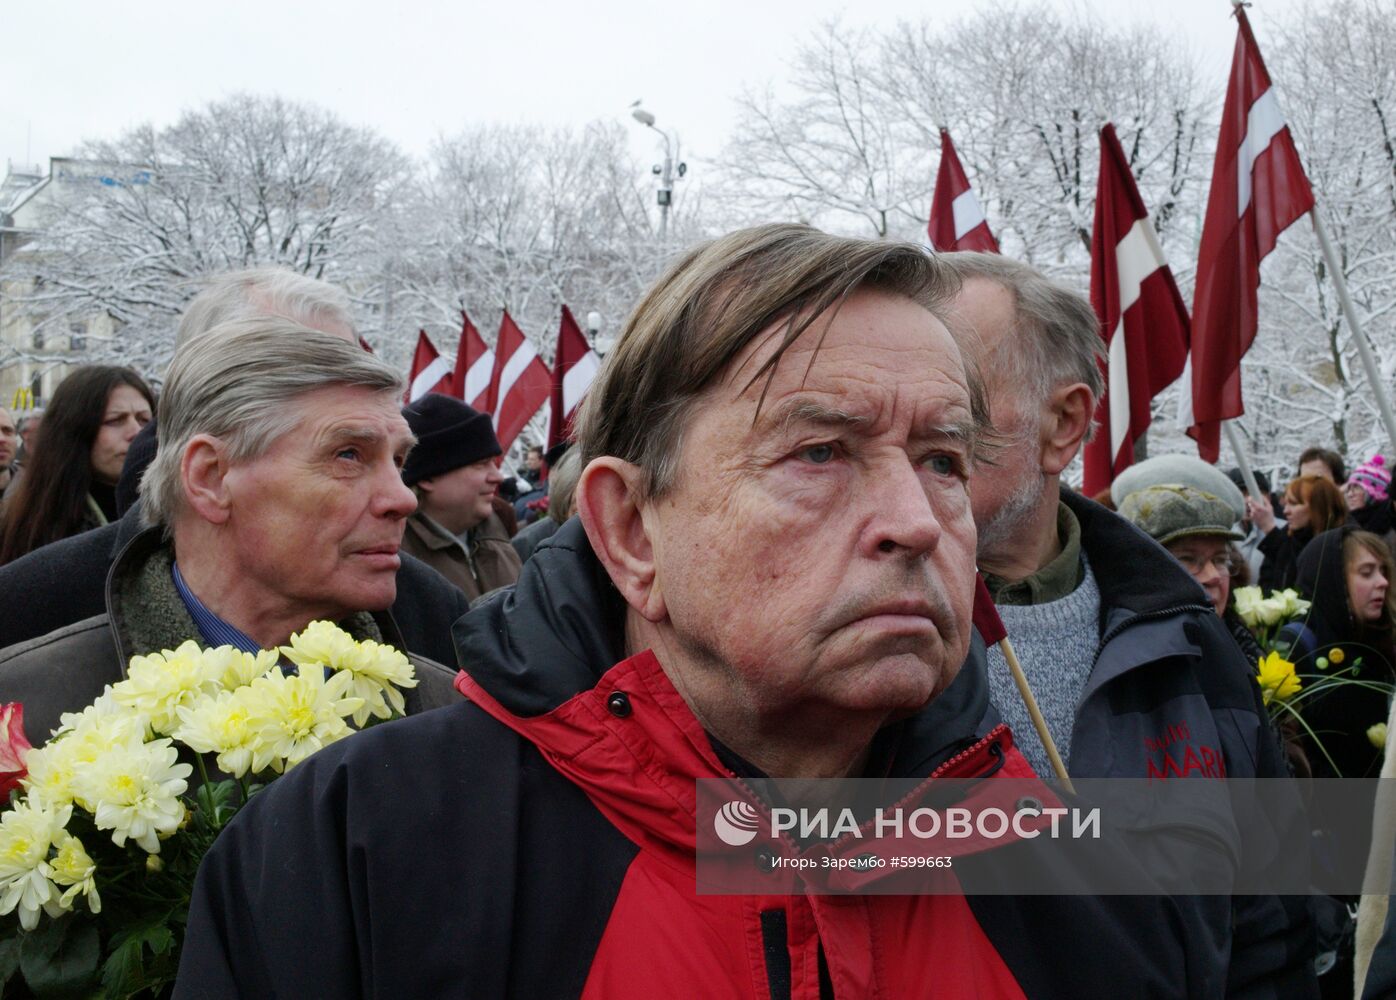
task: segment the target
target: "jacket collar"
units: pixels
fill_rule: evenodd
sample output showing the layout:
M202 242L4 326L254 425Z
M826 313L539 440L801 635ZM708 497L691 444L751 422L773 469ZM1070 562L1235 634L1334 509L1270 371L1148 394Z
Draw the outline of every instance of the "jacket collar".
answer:
M493 717L534 744L547 760L587 793L609 818L642 844L655 841L669 850L693 850L696 779L734 776L651 650L624 656L623 637L625 605L593 553L579 520L573 517L534 553L516 584L486 597L452 627L462 669L456 687ZM982 757L996 719L989 703L984 647L976 633L967 663L944 693L892 733L891 778L925 778L947 762L978 748ZM1002 726L994 740L1002 754L1012 742Z
M465 550L463 543L437 522L419 511L411 515L406 522L406 529L414 533L424 546L432 550L452 549Z

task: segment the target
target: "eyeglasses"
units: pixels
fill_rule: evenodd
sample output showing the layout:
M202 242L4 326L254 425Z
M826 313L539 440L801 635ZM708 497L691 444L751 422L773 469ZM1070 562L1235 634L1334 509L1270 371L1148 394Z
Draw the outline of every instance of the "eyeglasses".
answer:
M1229 577L1234 567L1231 557L1226 553L1221 553L1208 559L1203 559L1191 554L1184 554L1174 553L1175 557L1191 575L1197 576L1204 572L1205 568L1209 565L1219 573Z

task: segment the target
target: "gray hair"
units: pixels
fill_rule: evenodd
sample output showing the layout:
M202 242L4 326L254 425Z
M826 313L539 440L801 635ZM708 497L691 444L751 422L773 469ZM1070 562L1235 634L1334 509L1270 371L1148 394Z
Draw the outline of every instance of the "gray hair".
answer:
M574 447L567 451L549 471L548 480L548 515L560 525L567 520L583 467L580 448Z
M281 267L263 267L220 274L213 277L199 294L189 302L181 318L176 335L176 348L222 324L269 315L276 316L318 329L327 324L342 325L351 332L355 329L350 310L350 300L345 292L333 285Z
M1043 402L1060 386L1085 383L1098 403L1106 389L1100 365L1106 355L1098 318L1089 302L1078 293L1054 281L1032 267L1002 255L973 252L957 252L938 255L963 282L977 277L997 284L1013 295L1016 319L1013 344L996 357L995 381L1031 387L1038 402ZM981 361L981 371L989 366Z
M811 335L816 352L838 307L857 289L872 289L910 299L938 317L959 287L954 273L916 244L833 236L807 226L776 224L736 231L693 248L675 262L634 307L617 342L580 405L576 425L584 463L600 455L616 456L645 470L639 489L645 497L660 497L677 480L683 433L688 418L701 404L701 394L725 374L730 363L756 338L779 323L776 348L746 382L746 388L764 380L767 389L784 352L822 317L824 321ZM963 362L977 446L989 425L985 394L972 358L965 356Z
M140 483L145 523L169 526L184 504L181 467L184 450L196 435L205 434L219 438L227 445L229 461L240 462L259 458L279 437L293 429L301 417L293 403L301 395L330 386L353 386L395 396L404 390L404 377L385 362L343 339L279 317L262 316L225 323L175 350L159 405L157 454Z

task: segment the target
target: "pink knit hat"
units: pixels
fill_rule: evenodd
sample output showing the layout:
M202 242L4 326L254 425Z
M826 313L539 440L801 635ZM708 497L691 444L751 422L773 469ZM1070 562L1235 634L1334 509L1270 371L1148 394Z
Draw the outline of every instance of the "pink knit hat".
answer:
M1382 454L1377 454L1353 470L1346 485L1356 484L1362 488L1374 502L1387 501L1391 482L1391 473Z

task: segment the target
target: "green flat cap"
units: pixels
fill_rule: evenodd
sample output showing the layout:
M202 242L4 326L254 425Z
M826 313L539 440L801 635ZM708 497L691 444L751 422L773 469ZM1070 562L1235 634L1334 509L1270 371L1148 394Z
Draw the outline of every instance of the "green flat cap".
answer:
M1120 504L1119 513L1161 544L1186 536L1222 536L1232 540L1241 540L1244 536L1233 530L1235 518L1231 505L1216 496L1192 486L1181 484L1153 485L1131 493Z

